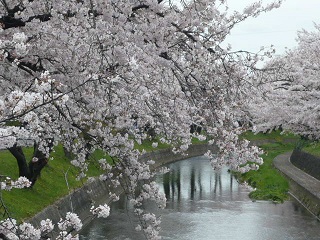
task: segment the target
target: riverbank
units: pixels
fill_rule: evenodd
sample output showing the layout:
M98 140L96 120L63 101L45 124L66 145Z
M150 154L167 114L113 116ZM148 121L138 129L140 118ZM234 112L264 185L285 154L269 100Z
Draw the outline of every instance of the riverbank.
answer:
M36 183L32 188L18 189L13 189L10 191L2 191L1 196L10 216L20 222L30 218L43 209L68 194L75 189L80 188L87 179L77 180L77 177L80 169L70 164L70 159L66 156L62 145L58 145L50 155L50 158L47 165L43 169ZM13 155L7 150L0 150L0 175L14 179L18 179L19 173L17 161ZM97 165L92 160L88 167L87 176L92 177L99 176L102 172ZM23 150L26 159L32 159L34 149L31 147L24 147ZM97 151L92 155L91 159L100 159L105 155L102 153ZM3 220L7 218L3 208L0 208L0 220Z
M269 200L275 202L282 202L288 199L289 182L286 178L277 171L273 166L273 161L276 156L292 150L295 148L298 138L291 134L289 135L283 134L279 131L275 131L269 134L258 133L260 134L254 134L250 132L246 132L243 137L251 141L251 144L259 147L265 152L261 157L263 158L264 162L257 171L250 171L246 173L237 175L239 180L243 182L247 182L249 185L255 189L249 195L252 200Z
M50 155L48 163L41 172L41 174L36 183L32 188L20 189L14 189L10 191L1 191L1 197L4 201L5 208L0 207L0 221L7 218L8 214L19 222L21 222L32 217L43 209L79 188L83 187L88 180L103 173L103 170L99 167L98 159L105 158L112 164L112 159L103 152L98 150L91 154L88 163L88 170L86 173L86 177L81 179L80 182L77 178L80 173L80 169L70 164L71 159L69 157L65 152L62 145L58 144ZM7 177L14 179L18 179L18 168L17 161L13 155L7 150L0 150L0 180L2 180ZM141 151L144 150L148 152L156 151L170 148L170 145L163 143L158 138L151 140L146 140L141 144L135 144L135 148ZM32 159L34 150L33 147L24 147L23 149L26 159ZM193 144L200 144L203 143L196 139L192 139ZM153 142L158 142L157 147L152 146Z
M279 155L274 159L274 165L289 181L290 185L290 189L289 194L299 201L303 206L307 209L320 220L320 181L300 169L296 167L291 163L290 159L292 155L292 152L287 152L287 153Z

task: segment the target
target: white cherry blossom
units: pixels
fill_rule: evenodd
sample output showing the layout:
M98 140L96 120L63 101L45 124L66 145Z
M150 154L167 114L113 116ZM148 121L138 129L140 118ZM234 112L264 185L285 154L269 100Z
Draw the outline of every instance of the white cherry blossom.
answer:
M243 107L252 91L255 67L261 57L270 57L270 52L256 54L222 47L222 43L233 27L248 18L279 7L281 0L266 5L261 2L253 3L241 12L229 12L226 1L197 0L193 1L133 0L106 1L102 0L49 0L37 1L1 0L0 5L0 139L0 147L9 150L19 162L19 174L35 185L42 168L46 165L55 145L62 144L65 150L73 158L69 161L81 171L77 179L85 178L91 155L97 150L104 151L112 160L101 159L98 163L104 171L100 179L114 186L121 186L138 208L146 197L163 207L164 198L151 179L155 173L150 170L151 161L143 162L138 159L144 151L134 149L135 144L140 144L145 140L151 140L156 148L155 137L160 137L160 142L172 144L174 153L183 154L191 144L191 139L195 136L202 140L207 139L219 147L219 158L213 157L213 167L228 164L235 169L248 161L254 163L248 170L260 164L259 151L237 137L246 127L233 124L246 118L248 110ZM149 239L159 239L159 220L151 213L142 212L136 211L140 217L142 230ZM67 229L80 230L81 222L74 213L68 213L66 219L59 222L60 233L58 239L74 239ZM34 145L33 161L25 157L22 146ZM192 124L202 127L204 133L199 135L189 132ZM49 231L53 226L48 222L41 231ZM3 181L0 189L8 188L7 182ZM9 187L21 187L15 183Z

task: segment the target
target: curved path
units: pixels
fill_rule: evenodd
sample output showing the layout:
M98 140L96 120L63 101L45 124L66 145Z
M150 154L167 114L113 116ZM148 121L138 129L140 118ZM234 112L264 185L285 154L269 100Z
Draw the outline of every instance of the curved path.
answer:
M279 155L274 159L273 164L276 168L280 171L289 179L290 183L290 190L289 194L290 194L297 199L312 213L319 218L320 214L320 181L296 167L290 162L290 157L293 152L289 152L284 154Z

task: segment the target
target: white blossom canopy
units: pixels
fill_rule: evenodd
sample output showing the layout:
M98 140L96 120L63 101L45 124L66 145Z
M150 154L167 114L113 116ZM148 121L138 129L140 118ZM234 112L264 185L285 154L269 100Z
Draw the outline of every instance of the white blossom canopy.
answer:
M162 204L164 199L158 191L154 183L149 181L151 175L148 164L139 162L140 151L134 149L134 145L149 137L144 130L146 126L154 130L156 135L161 137L161 141L172 144L176 152L185 151L191 143L191 138L195 136L201 139L207 138L219 146L221 155L213 160L214 167L228 163L232 168L244 171L256 168L256 164L238 168L247 162L261 164L258 148L249 148L247 141L238 141L238 134L245 128L237 123L245 118L242 107L252 87L252 71L262 55L269 55L269 51L256 54L241 51L232 52L230 48L224 49L220 46L234 26L249 17L253 17L279 6L281 1L264 6L259 2L250 5L241 12L228 12L226 1L217 1L200 0L185 2L146 0L46 0L42 1L2 0L0 4L0 35L0 147L11 149L30 144L36 144L37 148L48 157L53 145L60 143L75 156L71 162L85 172L88 165L87 157L98 148L115 159L113 163L107 163L105 159L98 161L106 172L102 178L111 180L115 185L122 184L128 193L133 193L138 185L143 182L141 195L133 199L136 206L140 206L143 199L150 198ZM152 214L145 215L141 209L137 213L152 226L142 225L147 238L158 239L158 222ZM190 133L191 124L202 126L206 136ZM111 174L112 169L118 169L118 174Z
M316 30L312 32L303 30L298 33L298 45L295 49L289 50L283 55L275 59L268 63L268 67L276 69L276 74L269 75L270 79L263 79L266 83L262 85L262 90L264 97L252 105L251 112L253 117L253 121L259 131L265 131L276 127L280 127L284 130L292 132L313 139L320 139L319 113L320 93L320 84L319 80L320 74L320 62L318 54L320 49L320 26L315 24Z

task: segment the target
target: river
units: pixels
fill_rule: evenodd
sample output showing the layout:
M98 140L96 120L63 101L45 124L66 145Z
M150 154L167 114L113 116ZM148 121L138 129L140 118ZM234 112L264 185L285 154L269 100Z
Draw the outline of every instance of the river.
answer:
M159 175L156 179L161 189L167 195L167 207L163 210L155 210L162 216L161 231L162 239L167 240L266 240L305 240L320 239L320 223L306 210L295 201L287 201L281 205L266 201L251 201L248 196L249 188L239 184L233 176L229 174L226 168L216 171L212 170L207 157L195 157L169 164L170 172L164 175ZM133 229L137 223L134 217L130 212L130 207L124 197L111 206L111 216L107 219L97 219L84 228L80 235L81 240L93 239L98 240L139 240L144 238Z

